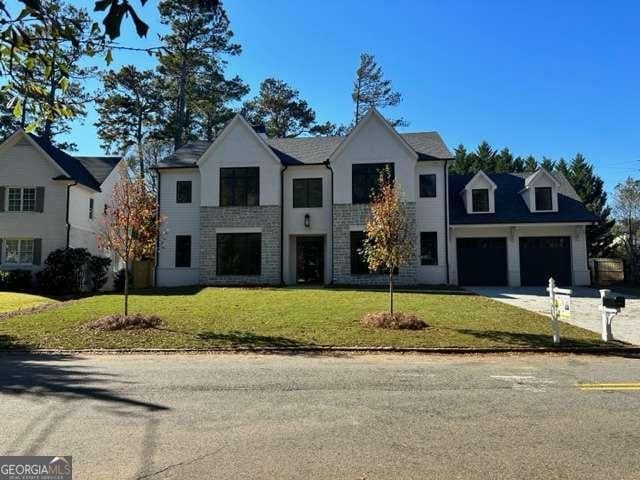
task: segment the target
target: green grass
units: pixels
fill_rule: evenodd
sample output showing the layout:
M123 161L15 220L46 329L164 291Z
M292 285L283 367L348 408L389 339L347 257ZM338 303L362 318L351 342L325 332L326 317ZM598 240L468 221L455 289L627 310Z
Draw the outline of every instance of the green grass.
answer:
M19 310L33 307L48 303L55 302L52 299L36 295L20 293L6 292L0 292L0 314L16 310Z
M546 317L478 296L468 295L413 293L396 294L396 309L421 316L429 326L425 331L397 331L370 329L360 326L358 320L365 312L386 310L388 297L385 292L302 288L274 288L252 289L230 288L206 288L201 289L162 290L133 294L130 299L130 311L160 315L165 321L164 328L147 331L95 332L82 328L87 321L122 310L122 296L113 294L95 296L49 311L9 318L0 322L0 348L206 348L224 346L291 346L320 345L355 346L446 347L550 346L550 322ZM599 345L597 334L562 323L561 334L565 343L575 345Z

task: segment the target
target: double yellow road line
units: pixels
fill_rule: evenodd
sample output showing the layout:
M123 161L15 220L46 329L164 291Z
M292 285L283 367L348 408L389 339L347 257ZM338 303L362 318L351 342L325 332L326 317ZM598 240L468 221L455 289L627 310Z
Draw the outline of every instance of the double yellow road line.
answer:
M621 382L617 383L580 383L576 385L581 391L640 391L640 382Z

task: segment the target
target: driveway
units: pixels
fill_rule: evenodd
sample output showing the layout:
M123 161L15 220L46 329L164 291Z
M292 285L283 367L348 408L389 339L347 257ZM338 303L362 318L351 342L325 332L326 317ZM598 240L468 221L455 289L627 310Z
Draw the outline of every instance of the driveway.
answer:
M464 287L469 291L515 306L546 315L549 315L549 297L544 287ZM599 290L586 287L574 287L571 301L572 313L571 320L567 323L601 333L601 313L598 308L601 302ZM640 346L640 298L627 295L622 295L627 298L626 307L613 321L612 328L614 338Z
M2 408L0 455L73 455L74 479L136 479L155 480L188 479L317 480L440 479L640 479L640 370L637 358L575 356L448 356L380 355L343 357L230 355L102 356L7 356L0 357L0 404Z

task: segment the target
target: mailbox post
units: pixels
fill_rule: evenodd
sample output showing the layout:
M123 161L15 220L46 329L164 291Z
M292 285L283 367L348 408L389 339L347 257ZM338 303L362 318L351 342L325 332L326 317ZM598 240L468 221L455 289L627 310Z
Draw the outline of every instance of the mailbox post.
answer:
M571 297L572 291L569 289L564 289L556 287L554 279L550 277L549 282L549 286L547 289L550 299L550 311L552 327L553 343L556 345L560 343L559 326L559 319L569 319L571 312Z
M601 289L600 292L602 303L599 308L601 312L602 328L601 339L606 342L613 340L612 329L612 323L613 319L626 305L625 297L620 296L612 297L610 289Z

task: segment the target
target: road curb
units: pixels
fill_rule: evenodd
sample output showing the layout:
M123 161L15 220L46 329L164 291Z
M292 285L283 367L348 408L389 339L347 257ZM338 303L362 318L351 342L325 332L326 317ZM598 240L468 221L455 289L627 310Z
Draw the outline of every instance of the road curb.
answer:
M378 354L382 353L440 355L527 354L573 354L596 355L640 355L640 346L618 347L532 347L510 348L462 348L450 347L432 348L410 347L403 348L395 347L360 347L316 346L297 346L293 347L225 347L205 349L109 349L11 349L0 351L0 355L61 355L84 354L101 355L156 354L245 354L250 353L290 355L297 354Z

